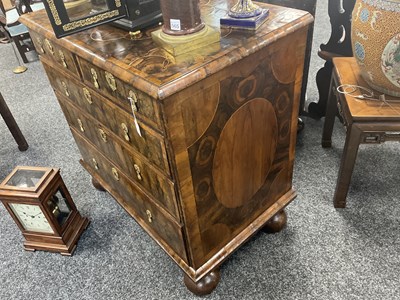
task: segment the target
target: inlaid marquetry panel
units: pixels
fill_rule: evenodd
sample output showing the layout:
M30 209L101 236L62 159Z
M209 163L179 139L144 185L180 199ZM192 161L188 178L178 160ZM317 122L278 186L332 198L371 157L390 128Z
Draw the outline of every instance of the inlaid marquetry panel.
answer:
M211 257L245 228L267 208L291 189L292 158L291 154L295 125L293 116L294 102L295 87L299 84L299 66L302 57L302 53L291 53L292 58L288 58L288 62L277 62L276 59L282 59L286 52L280 53L282 48L289 49L300 41L295 38L279 43L268 52L256 54L250 59L246 59L236 66L228 69L218 78L211 79L199 90L205 102L199 101L196 95L182 93L178 98L187 97L179 102L179 106L170 106L166 100L167 113L171 112L170 129L176 131L182 126L185 133L185 140L196 208L200 242L202 246L201 250L193 254L195 263L200 265ZM198 120L199 126L193 126L193 120ZM178 141L176 147L183 147Z

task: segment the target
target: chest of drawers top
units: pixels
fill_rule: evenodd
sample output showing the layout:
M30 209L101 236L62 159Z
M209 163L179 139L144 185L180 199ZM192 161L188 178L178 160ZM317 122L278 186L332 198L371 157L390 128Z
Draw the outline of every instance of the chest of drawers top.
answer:
M44 10L39 11L21 16L20 21L34 31L94 65L119 77L124 82L146 93L156 99L163 99L205 78L267 46L275 41L312 22L312 16L305 11L289 9L271 5L269 18L268 22L255 32L238 32L222 29L220 42L177 57L171 55L152 41L150 31L143 32L143 36L133 41L128 32L108 25L99 26L58 40L56 39ZM228 9L234 1L218 0L212 0L206 5L201 5L202 17L207 25L219 30L219 19L227 14ZM185 80L177 80L183 76ZM38 48L37 42L33 41Z

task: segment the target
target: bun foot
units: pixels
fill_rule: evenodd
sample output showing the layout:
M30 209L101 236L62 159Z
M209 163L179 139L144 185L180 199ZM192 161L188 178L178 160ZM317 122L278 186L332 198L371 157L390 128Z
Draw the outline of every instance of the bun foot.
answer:
M287 216L285 211L283 210L282 210L276 214L262 227L262 231L266 233L276 233L280 231L286 226L287 220Z
M201 279L199 281L195 282L189 277L185 274L184 275L184 282L187 288L194 294L200 296L210 294L217 286L220 280L220 272L219 268L217 268L210 272Z
M97 190L101 191L105 191L104 187L94 178L92 176L92 184Z

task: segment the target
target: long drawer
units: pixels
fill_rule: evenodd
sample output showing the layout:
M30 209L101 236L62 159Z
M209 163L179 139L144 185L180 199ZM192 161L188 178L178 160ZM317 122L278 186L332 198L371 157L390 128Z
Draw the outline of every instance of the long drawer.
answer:
M106 156L123 170L136 184L140 186L156 199L157 202L161 205L179 221L179 215L173 182L164 175L145 160L119 142L119 139L107 129L94 120L83 113L75 106L58 93L57 94L60 104L69 124L82 134L102 152Z
M135 186L117 166L112 163L99 152L97 151L95 147L85 140L76 130L72 128L73 134L84 161L84 166L91 169L92 172L96 172L111 188L109 191L122 205L142 226L154 236L156 240L162 239L162 244L166 244L175 251L178 256L187 262L187 259L183 237L182 226L166 213L162 209ZM94 171L90 166L94 159L97 163L97 169Z
M99 95L70 77L55 70L53 66L46 59L42 59L43 64L53 89L78 105L80 109L86 112L101 123L105 127L109 129L123 140L123 143L131 147L138 152L168 175L170 175L170 170L163 136L145 124L138 120L139 132L135 125L135 120L132 115L117 106L103 97Z
M160 114L160 109L159 104L156 100L139 90L134 88L109 72L101 69L82 59L83 58L78 58L78 62L81 70L84 83L93 89L101 93L129 112L135 111L136 114L152 126L161 129L162 125Z
M72 73L80 79L80 73L77 64L75 56L70 52L62 47L52 42L46 38L39 34L33 31L30 31L31 38L34 44L37 51L41 57L45 57L46 59L50 60L58 65L62 69L68 71Z

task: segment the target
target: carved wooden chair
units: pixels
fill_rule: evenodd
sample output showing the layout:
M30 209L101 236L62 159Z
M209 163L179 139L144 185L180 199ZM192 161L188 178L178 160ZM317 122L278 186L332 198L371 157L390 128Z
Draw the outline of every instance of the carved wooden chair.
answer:
M29 63L25 53L35 50L35 49L31 40L29 34L28 30L26 26L18 22L19 16L24 13L30 12L44 8L43 3L36 3L32 4L26 0L22 1L18 0L14 2L11 0L0 0L0 7L1 15L6 16L1 18L0 19L0 25L1 29L5 32L8 38L14 42L17 49L24 63Z
M325 60L324 67L319 70L316 76L316 80L319 94L319 101L310 103L308 107L309 116L318 119L324 116L326 111L332 72L333 68L332 58L337 57L352 57L351 38L351 16L356 0L328 0L328 11L331 27L331 34L329 40L326 44L321 44L318 53L319 57Z

